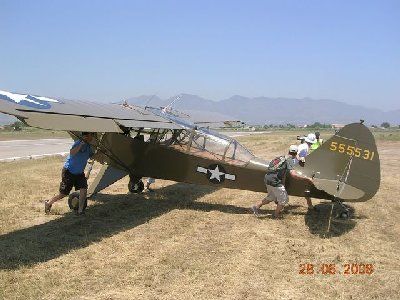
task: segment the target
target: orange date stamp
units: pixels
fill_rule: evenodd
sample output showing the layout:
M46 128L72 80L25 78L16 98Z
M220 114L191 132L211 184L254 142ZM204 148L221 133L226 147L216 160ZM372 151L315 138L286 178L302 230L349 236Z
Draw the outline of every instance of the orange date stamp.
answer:
M303 275L314 275L318 274L323 275L336 275L338 274L343 275L370 275L375 271L374 264L355 263L339 264L332 263L328 264L323 263L321 264L303 263L305 264L299 264L298 274Z

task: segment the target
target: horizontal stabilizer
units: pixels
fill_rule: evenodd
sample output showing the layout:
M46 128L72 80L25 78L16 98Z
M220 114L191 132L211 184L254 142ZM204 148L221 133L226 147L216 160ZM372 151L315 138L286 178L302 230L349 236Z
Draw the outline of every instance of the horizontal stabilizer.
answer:
M341 182L338 183L338 180L334 180L324 179L315 178L314 180L314 184L317 189L322 190L326 192L331 195L338 195L343 200L349 200L358 199L364 196L365 192L348 184Z

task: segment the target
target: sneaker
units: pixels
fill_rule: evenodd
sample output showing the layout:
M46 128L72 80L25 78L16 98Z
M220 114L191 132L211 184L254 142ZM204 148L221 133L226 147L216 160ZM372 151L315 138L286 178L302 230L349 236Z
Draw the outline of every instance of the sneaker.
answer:
M250 207L251 212L258 218L259 216L259 209L255 206L251 206L253 207Z
M50 202L47 200L44 202L45 208L45 212L46 214L50 213L52 205L48 203Z

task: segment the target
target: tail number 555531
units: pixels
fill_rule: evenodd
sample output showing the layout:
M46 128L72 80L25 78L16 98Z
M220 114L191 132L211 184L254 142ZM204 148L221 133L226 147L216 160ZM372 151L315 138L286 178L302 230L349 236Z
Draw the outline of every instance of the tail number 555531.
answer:
M375 152L368 149L364 149L349 145L348 144L340 143L333 141L330 144L330 150L332 151L346 154L350 156L353 156L367 160L373 160L375 153Z

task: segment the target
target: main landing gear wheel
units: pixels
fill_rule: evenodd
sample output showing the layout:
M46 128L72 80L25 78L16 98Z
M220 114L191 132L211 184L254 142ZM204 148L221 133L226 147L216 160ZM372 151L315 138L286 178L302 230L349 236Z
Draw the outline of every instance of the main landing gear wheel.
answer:
M70 194L68 198L68 204L70 209L73 210L77 211L79 207L79 192L74 192ZM83 211L84 210L85 210L87 206L87 198L84 203Z
M137 181L139 182L133 183L132 179L131 181L130 179L128 186L129 192L134 193L141 193L144 189L144 184L142 180Z
M346 220L350 217L350 209L346 206L340 201L338 201L338 203L340 206L340 210L337 216L338 218Z

